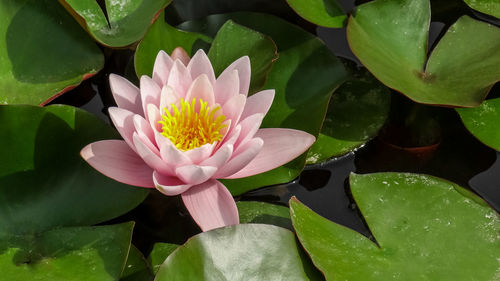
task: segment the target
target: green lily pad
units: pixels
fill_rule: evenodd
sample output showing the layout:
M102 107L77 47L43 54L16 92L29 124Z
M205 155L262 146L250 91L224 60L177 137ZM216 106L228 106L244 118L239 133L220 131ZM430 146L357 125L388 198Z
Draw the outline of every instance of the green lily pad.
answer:
M191 57L199 48L206 49L210 42L212 42L212 38L193 32L188 32L176 29L168 24L163 20L164 16L163 12L159 15L159 19L153 24L137 47L134 59L135 69L138 77L145 75L152 76L153 67L157 54L161 49L170 54L176 47L182 47Z
M464 0L464 2L472 8L476 10L486 14L491 15L497 18L500 18L500 1L496 0Z
M77 108L57 105L42 107L22 105L0 106L0 118L2 125L0 132L0 191L0 232L23 234L35 233L61 226L82 226L96 224L116 217L136 207L149 194L147 189L134 187L119 183L101 174L88 165L80 156L80 150L86 145L94 141L119 137L116 131L93 115Z
M0 271L4 280L15 281L35 280L40 281L107 281L118 280L125 264L129 250L133 226L133 222L116 225L91 227L67 227L51 230L33 235L25 235L11 236L0 234Z
M500 269L498 261L500 257L500 218L496 212L477 196L457 185L435 177L424 175L397 173L381 173L377 174L358 175L352 174L350 178L352 194L377 243L359 233L321 217L295 199L290 200L291 216L299 240L311 257L314 263L324 274L328 280L465 280L498 280Z
M358 7L354 16L350 18L347 30L348 41L353 52L368 69L384 84L404 94L419 103L460 107L472 107L479 106L486 96L491 86L500 79L500 29L492 25L464 16L451 26L428 58L426 58L430 10L429 0L409 0L395 1L377 0Z
M181 245L166 243L155 243L151 252L148 258L152 266L153 273L157 273L163 263L170 254L180 246Z
M456 109L466 127L475 137L488 146L500 152L500 98L496 98L484 101L482 105L476 108L466 109Z
M340 28L344 26L346 21L347 17L340 4L335 0L287 0L288 4L295 10L295 12L305 19L311 22L320 26L335 28Z
M267 36L253 30L237 24L229 19L219 30L213 42L209 51L208 56L214 68L215 75L219 76L232 62L245 55L249 56L251 64L251 80L249 94L255 93L262 88L266 81L269 72L274 62L278 57L277 48L273 41Z
M180 28L198 32L212 36L217 32L224 22L230 19L238 24L248 27L271 37L278 47L279 56L269 73L263 89L275 89L276 93L273 104L263 122L261 127L278 128L291 128L306 131L318 137L327 108L328 101L334 89L344 81L347 75L342 65L339 61L318 38L303 30L279 18L270 15L254 13L231 13L233 14L213 15L201 20L183 23ZM289 182L298 176L304 167L306 158L305 152L302 156L281 167L259 175L240 179L223 181L234 196L256 188L268 185Z
M245 201L241 201L236 203L239 213L240 224L247 223L252 223L269 224L286 228L293 231L293 229L290 217L289 209L286 207L268 203L262 202Z
M135 246L131 245L130 249L124 269L120 279L120 281L151 281L154 276L151 268L148 262L141 253Z
M182 246L169 255L156 275L156 281L195 280L215 280L219 281L226 280L236 281L241 280L319 280L310 278L308 274L309 261L301 258L300 249L296 242L295 236L290 231L276 226L253 224L243 224L234 226L222 228L199 234L191 238Z
M97 0L58 0L89 33L93 37L100 43L106 46L115 47L125 47L141 39L144 35L148 28L158 15L172 0L133 0L123 1L105 0L105 11L102 10Z
M6 0L0 2L0 62L0 104L31 104L36 105L45 104L59 95L73 88L83 80L93 75L104 66L104 58L100 50L71 17L56 1L48 0Z
M377 135L387 119L389 113L390 107L391 94L389 90L364 69L360 69L335 91L330 100L327 112L320 135L309 151L307 159L307 164L312 164L322 162L334 156L340 156L349 152L369 141Z

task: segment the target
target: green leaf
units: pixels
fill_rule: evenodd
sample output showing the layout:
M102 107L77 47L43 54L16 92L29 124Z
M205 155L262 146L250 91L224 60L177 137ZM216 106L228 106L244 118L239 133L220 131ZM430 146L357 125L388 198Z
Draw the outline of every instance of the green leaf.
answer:
M93 75L104 66L104 58L100 50L71 17L56 1L48 0L2 0L0 4L0 70L0 104L45 104L59 95L78 85L81 81Z
M491 15L495 17L500 19L500 1L496 0L464 0L464 2L472 8L486 14Z
M169 255L181 245L166 243L155 243L151 252L148 259L150 262L152 266L153 271L156 275L160 267Z
M120 278L120 281L149 281L153 280L154 276L150 266L148 262L141 253L135 246L131 245L130 249L125 266L124 270Z
M500 152L500 98L496 98L484 101L482 105L476 108L466 109L456 109L466 127L475 137L488 146Z
M342 83L347 75L342 65L338 60L319 39L298 27L271 15L252 13L232 13L234 14L214 15L198 21L187 22L181 25L181 28L213 36L226 21L230 19L238 24L246 26L271 37L278 47L279 57L273 65L263 89L275 89L276 93L273 104L260 127L277 128L291 128L306 131L318 137L326 111L328 102L334 89ZM234 196L256 188L268 185L289 182L298 176L304 167L306 153L302 156L283 166L262 174L241 179L223 181Z
M58 0L75 18L89 33L93 37L100 43L106 46L115 47L125 47L141 39L144 35L148 28L158 15L172 0L131 0L125 1L105 0L105 11L102 10L97 0Z
M329 103L328 109L321 132L317 140L308 152L307 163L312 164L324 161L334 156L340 156L349 152L367 142L377 135L379 131L385 123L389 113L391 96L389 90L364 69L360 69L355 72L332 96Z
M358 7L354 16L351 17L347 29L348 42L353 52L368 69L384 84L404 94L419 103L460 107L472 107L479 106L486 96L491 86L500 79L500 29L492 25L463 16L450 28L426 60L428 33L430 18L430 6L428 0L405 0L397 1L377 0Z
M311 22L320 26L335 28L340 28L344 26L346 21L347 17L340 4L335 0L287 0L288 4L295 10L295 12L305 19Z
M499 271L500 247L500 219L497 213L478 197L457 185L435 177L424 175L397 173L380 173L376 174L358 175L352 174L350 178L352 194L375 239L377 244L361 234L321 217L295 199L290 200L291 215L294 227L301 243L309 254L314 263L325 275L328 280L444 280L497 280Z
M186 32L175 28L169 25L163 20L165 13L161 13L158 20L153 24L137 47L134 59L136 73L138 77L145 75L152 76L153 67L157 54L161 49L170 54L175 48L180 46L191 56L200 48L205 49L212 40L212 38L193 32Z
M0 134L0 197L0 232L8 232L18 234L34 233L60 226L80 226L96 224L116 217L127 212L137 206L149 194L147 189L134 187L119 183L101 174L88 165L79 155L81 148L94 141L119 137L115 130L96 117L82 110L68 106L57 105L45 107L18 105L0 106L0 120L2 120Z
M237 207L238 207L240 223L253 223L268 224L278 226L289 229L289 230L293 230L290 218L289 209L286 207L268 203L260 202L245 201L241 201L236 203Z
M48 281L95 281L118 280L123 269L129 250L133 226L133 222L116 225L91 227L68 227L56 229L34 235L6 236L0 233L0 270L2 278L6 278L10 281L23 281L27 280Z
M175 250L165 261L158 272L155 281L172 280L215 280L219 281L226 280L236 281L241 280L319 280L309 278L307 274L309 264L307 259L302 260L294 235L289 231L279 227L269 225L245 224L221 228L194 236L184 245Z
M278 57L277 48L273 41L267 36L253 30L237 24L229 19L219 30L212 44L208 54L216 76L220 75L232 62L245 55L249 56L251 64L251 80L249 94L255 93L262 88L266 81L267 76L274 62Z

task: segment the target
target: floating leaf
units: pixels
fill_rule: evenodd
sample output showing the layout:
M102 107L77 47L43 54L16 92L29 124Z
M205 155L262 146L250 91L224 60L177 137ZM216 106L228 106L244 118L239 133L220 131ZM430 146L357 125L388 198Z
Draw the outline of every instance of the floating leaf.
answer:
M42 108L35 106L0 106L0 120L2 120L0 134L0 197L0 232L7 232L21 234L38 232L60 226L80 226L96 224L116 217L136 207L149 194L147 189L134 187L119 183L102 175L87 164L79 155L81 148L94 141L119 137L115 130L94 116L82 110L68 106L50 106Z
M328 109L321 132L317 140L308 152L307 163L312 164L324 161L334 156L340 156L349 152L367 142L377 135L379 131L385 123L389 113L391 96L389 90L384 86L369 73L364 70L356 70L356 74L349 78L332 96L329 103Z
M233 281L242 280L320 280L309 275L311 268L308 260L301 257L294 235L289 231L279 227L269 225L249 224L243 224L218 229L200 234L193 237L167 257L156 276L156 281L195 280L229 280Z
M465 0L463 1L472 8L486 14L488 14L500 19L500 1L496 0Z
M354 175L350 177L352 194L377 243L352 230L321 217L295 199L290 200L291 217L299 239L315 264L324 274L328 280L465 280L497 280L499 276L500 242L500 219L497 213L478 197L470 192L454 184L431 176L399 173L378 173L380 174Z
M411 99L419 103L463 107L477 107L486 96L491 86L500 79L500 29L489 24L475 20L467 16L461 17L446 33L426 61L428 30L430 19L430 9L429 0L413 0L391 1L378 0L361 5L357 9L355 15L351 17L347 29L348 42L353 52L368 69L384 84L406 95Z
M217 32L223 23L230 19L239 24L253 29L271 37L278 47L279 57L273 65L263 89L275 89L276 93L272 107L264 119L262 127L274 128L279 127L303 130L317 136L320 131L328 101L334 89L342 83L347 75L342 65L338 60L319 39L307 32L279 18L269 15L253 13L232 13L234 14L214 15L201 20L183 23L180 27L187 30L200 32L212 36ZM298 176L304 167L306 153L304 155L281 167L259 175L236 180L224 180L224 184L229 188L232 194L236 195L262 186L280 183L289 182Z
M46 281L70 280L75 281L107 281L118 280L123 269L129 250L133 226L133 223L123 223L125 224L91 227L64 227L36 234L19 235L11 236L4 233L0 234L0 271L4 280L17 281L31 280Z
M130 249L124 269L119 281L151 281L154 276L149 264L142 254L135 246L131 245Z
M125 47L141 39L144 35L148 28L158 15L172 0L130 0L126 1L114 0L105 0L105 11L102 10L97 0L58 0L92 36L101 44L112 47Z
M180 246L176 244L164 243L155 243L148 259L151 263L153 271L156 274L161 266L165 260L173 251L179 247Z
M326 27L337 28L343 27L347 18L347 17L340 4L335 0L287 0L288 4L302 17L307 20L315 24Z
M93 75L103 67L104 59L100 50L71 17L57 2L50 0L5 0L0 2L0 62L0 104L29 104L38 105L47 103L59 95L73 88L83 80Z
M251 64L251 80L249 94L254 93L261 89L265 82L274 61L278 58L276 46L272 40L267 36L253 30L237 24L229 19L219 30L212 44L208 54L216 76L220 75L225 68L241 57L246 55L249 56Z
M290 218L289 209L286 207L268 203L263 202L241 201L236 203L238 208L239 213L240 223L254 223L269 224L293 230Z
M137 47L134 59L136 73L138 77L145 75L152 76L153 67L157 54L161 49L170 54L176 47L181 47L188 52L189 55L193 55L200 48L204 49L212 40L212 38L196 33L183 31L177 29L171 26L164 21L164 13L161 13L158 20L153 24Z
M482 105L476 108L466 109L456 109L466 127L475 137L488 146L500 152L500 98L496 98L484 101Z

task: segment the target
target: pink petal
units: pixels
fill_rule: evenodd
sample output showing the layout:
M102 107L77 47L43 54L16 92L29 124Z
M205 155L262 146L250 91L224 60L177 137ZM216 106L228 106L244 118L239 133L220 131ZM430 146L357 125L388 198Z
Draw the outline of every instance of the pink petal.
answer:
M128 144L120 140L104 140L89 144L81 150L81 156L94 168L106 176L123 183L131 185L151 188L154 187L152 176L153 170L130 148Z
M133 120L134 113L125 109L120 108L116 107L110 107L108 110L111 119L115 127L126 142L131 148L135 150L135 147L133 143L132 136L135 131Z
M260 129L255 136L263 139L264 145L258 155L246 166L242 170L232 175L226 177L228 178L239 178L246 177L265 172L285 164L305 152L315 141L315 137L305 132L291 129L275 128L268 128L266 129Z
M170 56L172 60L179 60L184 64L182 65L187 66L190 60L190 58L186 51L181 47L177 47L172 51L171 56Z
M187 156L181 151L180 151L166 138L162 136L165 139L169 141L166 141L162 142L160 152L162 158L164 162L168 165L173 167L173 169L178 168L176 167L187 165L191 165L192 163L191 159Z
M237 126L231 129L224 137L221 143L220 142L218 146L217 148L227 144L235 145L234 144L238 138L241 132L241 125L237 125Z
M251 73L250 61L248 56L244 56L235 61L225 69L221 75L221 76L226 72L231 72L232 70L236 70L238 71L239 79L239 86L240 84L239 92L240 94L244 94L246 96L248 95L249 87L250 83Z
M199 49L196 53L191 59L188 65L187 66L188 71L191 73L191 77L194 79L203 74L207 75L208 78L212 86L213 85L215 84L215 75L210 60L202 49Z
M154 185L159 191L168 196L174 196L182 193L189 189L193 185L184 183L176 177L168 176L163 175L155 171L154 170L153 177Z
M253 115L248 117L240 122L239 124L241 127L241 132L239 137L234 146L237 150L239 146L241 145L239 144L245 143L249 140L253 138L255 134L258 130L259 129L265 114L259 113Z
M224 104L232 97L239 94L240 88L239 78L237 69L231 71L223 72L218 78L215 83L214 90L215 88L215 98L216 102L220 104Z
M137 153L144 161L144 162L154 170L162 174L169 175L175 175L175 173L171 167L162 161L159 155L158 155L147 146L135 132L133 138L134 144L136 148Z
M151 127L149 122L141 116L137 114L133 116L133 122L136 132L137 132L143 135L148 138L149 142L150 142L156 147L155 143L156 143L153 129Z
M229 159L231 156L233 152L233 145L231 144L226 144L221 147L210 157L201 162L200 165L205 166L210 166L218 168L222 167Z
M176 60L170 72L167 84L172 87L179 97L184 98L186 95L186 93L190 86L192 82L192 78L189 72L185 66L178 60Z
M111 91L116 102L119 107L130 111L137 114L143 114L142 102L141 101L140 90L136 86L126 79L118 75L110 74L109 79Z
M238 224L239 220L238 210L233 198L225 186L221 183L215 180L211 180L199 185L192 187L181 195L184 203L191 216L203 231L208 231L216 228Z
M186 183L193 184L200 184L206 181L212 177L218 169L215 167L207 166L191 165L187 165L176 168L175 173L179 179Z
M234 96L227 101L222 107L222 111L226 118L231 120L233 127L237 125L246 103L246 96L241 94L237 94L239 95Z
M232 158L222 167L219 170L215 175L214 178L225 178L232 175L236 173L242 169L250 163L258 154L261 150L264 144L263 140L259 138L254 138L241 145L238 149L234 151Z
M191 85L186 95L186 101L191 102L192 99L200 99L206 102L210 108L214 105L215 101L214 93L212 85L209 80L206 74L202 74L195 79ZM199 103L197 101L196 105L199 107Z
M161 132L162 130L162 125L157 121L160 121L160 112L158 108L154 105L152 104L148 104L147 107L146 116L147 114L147 120L149 121L151 128L152 128L158 132Z
M140 86L141 96L143 107L144 112L148 111L147 110L147 106L150 104L157 106L159 105L160 99L161 88L149 77L145 75L143 75L140 80Z
M272 104L275 94L275 90L265 90L254 94L247 98L246 104L243 112L240 119L244 119L249 116L259 113L266 115Z
M180 99L180 98L174 90L169 86L164 86L162 89L161 93L160 102L160 112L165 112L163 111L165 108L170 109L172 104L177 105L177 104Z
M173 60L162 50L161 49L155 60L152 77L153 80L161 87L166 84L169 74L171 68L173 64Z
M197 164L206 159L212 154L215 145L210 143L208 143L199 147L185 151L184 152L185 155L191 159L192 163Z

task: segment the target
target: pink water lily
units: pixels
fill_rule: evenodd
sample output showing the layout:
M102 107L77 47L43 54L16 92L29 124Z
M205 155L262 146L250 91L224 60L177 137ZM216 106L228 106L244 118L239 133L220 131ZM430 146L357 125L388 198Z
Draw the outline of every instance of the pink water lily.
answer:
M264 90L248 97L251 71L249 58L245 56L235 61L216 79L211 63L203 50L199 50L191 59L182 48L176 48L170 56L161 50L155 61L152 78L142 75L139 89L127 80L117 75L110 75L111 90L118 107L110 107L109 112L112 121L124 140L105 140L92 143L82 149L81 156L93 167L108 177L127 184L150 188L155 187L167 196L180 195L188 211L203 231L239 223L238 211L234 200L227 188L216 179L232 179L246 177L261 173L283 165L303 153L311 146L315 139L312 135L298 130L278 128L260 128L261 122L271 106L274 98L274 90Z

